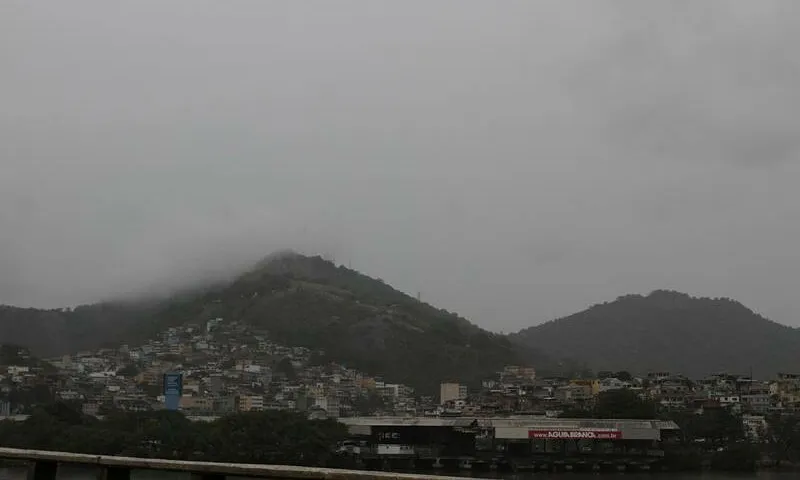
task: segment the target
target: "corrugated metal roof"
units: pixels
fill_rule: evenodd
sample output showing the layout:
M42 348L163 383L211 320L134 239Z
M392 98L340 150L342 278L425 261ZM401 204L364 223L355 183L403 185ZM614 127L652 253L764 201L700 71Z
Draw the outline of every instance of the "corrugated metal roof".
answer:
M588 428L593 429L635 429L676 430L680 428L672 421L621 419L579 419L553 418L541 416L515 417L354 417L338 419L342 423L349 426L391 426L466 427L477 421L478 425L483 428L502 427L506 428L513 427L570 429Z

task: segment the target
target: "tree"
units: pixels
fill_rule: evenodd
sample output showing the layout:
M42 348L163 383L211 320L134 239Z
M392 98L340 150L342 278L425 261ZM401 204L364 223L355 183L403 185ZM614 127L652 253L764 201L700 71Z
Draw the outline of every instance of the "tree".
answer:
M13 422L4 429L0 438L0 443L18 448L47 449L54 450L63 449L64 433L68 428L94 425L94 420L85 416L70 405L63 402L58 402L34 408L29 418L22 422Z
M367 394L361 395L354 401L353 406L354 411L360 415L368 415L385 410L386 409L386 405L382 397L376 393L372 392L368 392Z
M640 398L638 394L634 391L621 389L602 392L597 396L594 409L594 414L596 418L619 418L642 419L651 419L656 417L657 410L654 402Z
M52 403L54 399L53 393L47 385L38 384L28 388L13 389L9 394L9 400L12 405L20 406L24 406L26 411L30 411L38 405L44 405Z
M248 412L226 417L209 426L205 436L207 455L215 460L228 462L277 463L308 465L324 465L334 445L346 437L346 430L342 424L331 420L319 421L311 421L299 412L267 411L265 412Z
M285 375L288 380L294 380L297 376L293 365L289 357L283 357L278 363L276 367L276 371Z
M51 417L54 421L71 426L89 424L91 419L81 413L79 408L71 404L59 401L52 404L41 407L33 414L43 414Z
M23 357L27 354L27 349L15 344L2 344L0 347L0 364L5 365L27 365L27 361Z
M590 410L579 408L568 408L563 411L559 416L562 418L573 418L577 419L584 418L593 418L594 416L593 412Z
M676 422L680 428L685 441L690 442L700 440L712 450L735 443L745 438L743 426L741 420L725 408L707 408L699 415L689 412L670 413L668 417Z
M125 366L116 372L118 376L129 377L134 377L140 373L140 370L137 365L132 363Z
M9 447L65 451L102 455L114 455L254 463L273 463L324 466L329 460L333 447L347 436L347 428L333 420L313 421L298 412L274 411L241 413L228 416L211 423L192 422L181 413L163 410L150 412L132 412L113 411L102 420L83 415L66 404L60 403L40 407L24 422L0 421L0 444Z
M800 418L794 415L778 415L769 416L768 423L768 432L767 439L769 451L778 465L782 462L796 462L800 457Z
M631 373L627 372L629 371L620 371L615 374L616 378L617 378L622 381L629 382L633 380Z
M316 366L326 365L330 364L330 360L324 351L316 350L311 353L309 361L309 365Z

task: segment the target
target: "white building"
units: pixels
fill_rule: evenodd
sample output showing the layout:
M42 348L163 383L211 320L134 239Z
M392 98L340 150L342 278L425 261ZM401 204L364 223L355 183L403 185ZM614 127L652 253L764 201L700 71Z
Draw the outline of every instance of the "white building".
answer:
M26 373L29 373L30 369L28 366L22 366L12 365L7 367L7 371L8 375L13 376L17 376L22 375Z
M262 368L260 365L252 364L246 364L248 365L243 365L243 371L246 373L251 373L258 374L262 372Z
M599 381L599 387L598 391L601 392L624 389L628 389L632 386L630 382L623 381L617 378L605 378Z

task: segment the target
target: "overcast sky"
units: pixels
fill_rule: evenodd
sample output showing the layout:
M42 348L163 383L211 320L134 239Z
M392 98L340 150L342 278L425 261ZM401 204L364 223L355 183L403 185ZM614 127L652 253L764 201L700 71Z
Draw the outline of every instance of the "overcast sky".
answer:
M733 297L776 321L799 326L800 240L800 1L478 1L464 0L262 1L4 1L0 2L0 303L49 307L89 302L172 285L235 270L281 247L324 253L346 264L497 331L509 331L571 313L622 294L670 287L696 295Z

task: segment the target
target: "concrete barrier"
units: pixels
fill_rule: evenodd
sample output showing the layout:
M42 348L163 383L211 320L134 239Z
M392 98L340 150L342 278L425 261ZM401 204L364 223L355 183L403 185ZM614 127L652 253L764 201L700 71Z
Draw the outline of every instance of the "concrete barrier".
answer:
M130 480L130 470L144 469L191 473L193 480L222 480L227 476L255 477L292 480L456 480L460 477L453 477L361 471L276 465L205 462L81 454L75 453L5 448L0 448L0 459L24 461L29 465L28 480L55 480L59 465L70 465L97 468L98 480Z

